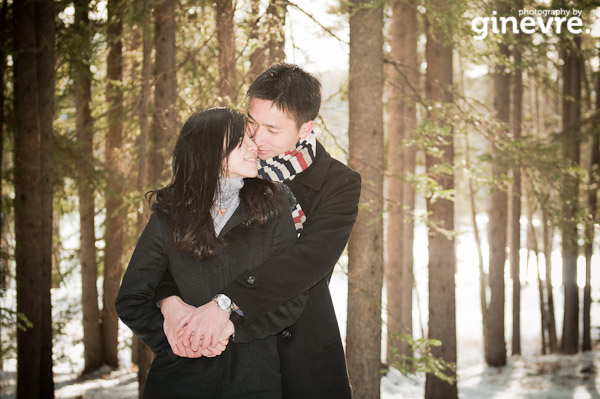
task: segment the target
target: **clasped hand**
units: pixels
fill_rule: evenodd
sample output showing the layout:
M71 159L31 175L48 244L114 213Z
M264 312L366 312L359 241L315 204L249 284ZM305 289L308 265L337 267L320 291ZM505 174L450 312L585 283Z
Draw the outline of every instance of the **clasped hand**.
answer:
M195 307L186 303L178 297L174 296L163 299L161 305L161 311L164 317L163 329L174 354L181 357L197 358L202 356L213 357L220 355L226 348L230 337L234 332L234 327L229 318L228 313L218 308L215 302L211 301L199 307Z

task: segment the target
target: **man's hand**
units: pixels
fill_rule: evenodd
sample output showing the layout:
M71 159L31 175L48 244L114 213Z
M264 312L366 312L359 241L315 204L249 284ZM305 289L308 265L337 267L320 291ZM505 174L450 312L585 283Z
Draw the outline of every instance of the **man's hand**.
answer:
M202 353L202 356L210 357L214 357L219 355L225 350L227 345L229 341L229 337L235 332L234 324L230 321L228 321L224 330L220 333L219 341L215 347L210 347L206 349L200 348L198 349L198 353Z
M219 308L213 300L195 309L183 317L179 322L176 329L176 335L180 337L181 341L186 348L196 351L200 348L205 349L216 346L220 339L221 334L225 329L229 320L229 313Z

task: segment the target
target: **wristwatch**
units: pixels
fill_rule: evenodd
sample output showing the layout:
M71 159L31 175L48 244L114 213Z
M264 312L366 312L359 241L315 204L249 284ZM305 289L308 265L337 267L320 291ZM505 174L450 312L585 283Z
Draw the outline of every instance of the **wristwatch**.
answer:
M213 299L216 303L218 307L222 310L226 311L227 313L231 314L234 309L234 305L229 297L223 294L217 294Z

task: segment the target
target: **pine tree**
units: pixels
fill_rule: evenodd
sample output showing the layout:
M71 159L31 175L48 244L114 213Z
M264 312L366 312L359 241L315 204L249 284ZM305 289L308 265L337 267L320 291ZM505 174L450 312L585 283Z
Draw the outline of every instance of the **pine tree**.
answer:
M418 87L417 24L417 14L416 5L397 0L392 3L392 19L390 28L392 65L390 69L389 131L387 143L387 184L386 197L388 201L389 213L388 226L386 234L386 257L385 272L387 292L387 361L391 365L402 360L397 355L412 357L412 350L408 344L399 339L400 334L412 335L412 299L414 278L413 273L413 248L414 226L413 212L415 203L415 191L413 185L402 180L415 171L415 147L404 145L404 141L412 136L416 123L416 110L413 90Z
M432 348L432 355L451 363L456 363L456 329L455 284L454 275L456 268L456 260L453 236L448 236L442 231L454 232L454 202L450 199L427 196L427 205L429 230L428 235L429 262L428 266L429 280L429 311L428 338L441 341L441 346ZM453 49L447 32L429 14L438 13L446 14L450 4L440 0L434 0L427 11L427 42L425 51L427 64L426 79L426 97L428 102L436 105L432 109L437 109L437 105L444 107L453 102L452 83L452 55ZM426 156L426 165L428 177L434 180L441 190L451 190L455 187L453 169L454 161L453 128L448 122L432 112L427 115L433 126L437 154L428 152ZM449 383L429 373L426 376L425 399L443 398L450 399L458 397L456 383Z
M356 223L349 241L348 292L347 353L349 373L357 398L376 398L380 396L381 343L381 295L383 275L383 229L381 217L383 209L383 106L382 102L383 86L383 13L381 4L368 0L350 2L350 54L349 89L349 165L361 173L363 184L360 201L364 205L360 209Z

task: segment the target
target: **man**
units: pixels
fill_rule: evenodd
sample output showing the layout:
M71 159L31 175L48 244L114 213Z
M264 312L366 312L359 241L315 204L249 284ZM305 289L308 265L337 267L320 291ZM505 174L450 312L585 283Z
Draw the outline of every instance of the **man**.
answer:
M248 322L276 308L290 299L308 291L308 298L303 312L295 324L278 334L278 349L280 354L283 394L283 398L350 398L352 394L348 378L342 343L328 286L333 269L345 246L357 216L361 185L360 175L330 156L322 145L314 138L313 127L321 104L321 85L317 78L295 65L280 63L270 67L252 83L248 91L250 102L248 113L250 133L258 148L259 174L264 179L285 182L295 196L299 205L293 215L300 234L296 242L256 268L248 269L220 292L214 300L181 318L188 310L182 310L182 303L173 284L165 283L157 289L157 300L161 300L161 309L165 318L165 330L174 352L182 356L190 355L189 349L177 348L176 338L177 330L186 325L182 339L195 349L215 346L231 314Z

